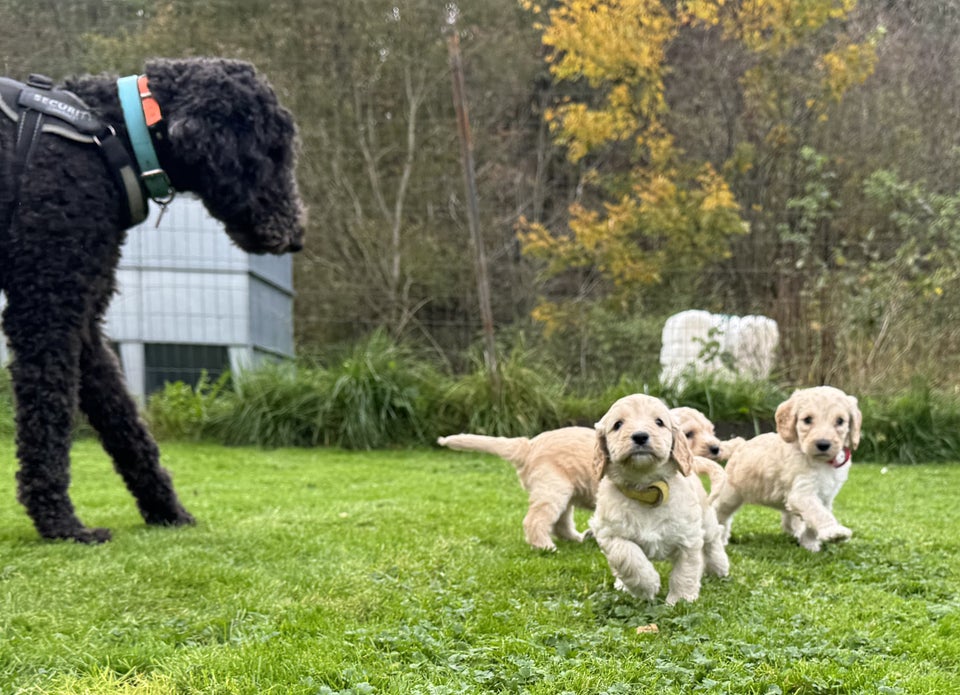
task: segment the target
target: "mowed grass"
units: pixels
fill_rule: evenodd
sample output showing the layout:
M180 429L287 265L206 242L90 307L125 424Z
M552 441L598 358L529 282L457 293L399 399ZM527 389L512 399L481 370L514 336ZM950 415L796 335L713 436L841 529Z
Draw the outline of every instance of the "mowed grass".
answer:
M960 693L960 466L879 466L857 462L836 504L837 515L855 531L852 541L813 556L779 533L779 516L771 510L747 507L735 519L729 580L707 579L699 602L667 608L662 595L652 605L617 593L603 557L595 545L563 543L555 555L531 551L520 531L526 499L509 464L492 457L445 451L348 452L327 450L261 450L167 444L162 451L184 501L200 522L195 528L148 529L97 443L84 441L74 447L73 498L85 523L113 528L114 541L98 547L40 541L15 497L13 446L0 442L0 693L878 693ZM636 628L653 624L658 632L638 633Z

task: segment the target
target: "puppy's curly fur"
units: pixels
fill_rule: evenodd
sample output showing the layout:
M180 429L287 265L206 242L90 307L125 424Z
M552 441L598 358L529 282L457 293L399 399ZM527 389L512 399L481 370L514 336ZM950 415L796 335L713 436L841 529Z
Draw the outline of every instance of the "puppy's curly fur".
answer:
M725 528L724 538L728 540L733 514L745 503L768 506L782 511L782 528L809 551L820 551L823 542L848 540L852 534L850 529L840 524L832 513L833 501L849 475L851 454L859 445L862 419L857 399L834 387L822 386L795 391L788 400L779 405L775 415L777 432L763 434L745 442L734 452L726 467L727 483L713 502L719 519Z
M107 529L86 527L79 520L68 495L70 432L76 405L87 415L148 524L180 525L194 522L176 496L168 473L160 466L158 450L125 387L121 371L102 331L102 318L115 288L116 269L124 236L121 194L96 147L48 134L40 135L15 201L13 154L17 124L0 117L0 288L8 299L2 323L14 357L11 369L17 406L18 497L42 537L101 543L111 537ZM176 190L196 193L238 246L247 251L280 253L301 248L305 213L295 181L296 131L291 113L281 106L271 86L248 63L218 59L150 60L144 70L168 126L168 136L157 146L159 161ZM64 86L82 99L104 123L111 125L130 150L114 76L99 75L68 80Z
M666 602L671 605L682 599L691 602L698 599L703 572L725 577L729 570L729 561L723 548L722 531L699 478L692 473L696 464L684 434L676 425L668 408L658 398L636 394L617 400L596 425L596 459L601 478L598 489L596 511L590 521L590 526L616 579L616 587L638 597L652 601L660 589L660 576L651 561L669 560L673 563ZM668 486L664 500L655 506L634 498L630 491L644 491L661 484Z

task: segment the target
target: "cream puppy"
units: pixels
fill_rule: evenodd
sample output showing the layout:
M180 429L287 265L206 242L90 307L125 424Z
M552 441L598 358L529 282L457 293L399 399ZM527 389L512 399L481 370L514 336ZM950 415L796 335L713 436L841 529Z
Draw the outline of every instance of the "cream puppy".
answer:
M726 466L727 482L713 502L719 521L725 526L724 539L729 539L732 517L742 504L758 504L781 510L783 530L796 538L801 546L813 552L820 551L823 542L848 540L852 531L839 523L832 513L833 501L849 475L852 452L859 445L862 417L856 398L828 385L795 391L789 399L778 406L775 416L777 432L760 435L744 443L734 452Z
M582 542L584 536L576 530L574 523L575 507L594 509L597 482L597 473L593 460L595 435L592 429L585 427L567 427L541 433L533 438L519 437L511 438L469 434L458 434L438 438L438 444L455 450L480 452L497 455L511 463L515 468L521 484L529 495L528 510L523 522L524 537L532 547L543 550L556 551L556 546L551 536Z
M672 408L670 412L676 427L684 434L695 461L695 469L698 474L707 474L710 480L710 495L711 499L717 496L725 478L723 470L715 461L728 459L734 450L746 440L739 437L722 442L716 435L714 425L702 412L692 407L682 406Z
M721 449L721 443L716 435L713 423L700 410L690 407L683 406L670 409L674 423L685 436L688 444L693 455L700 456L716 460L720 457Z
M692 602L698 598L703 572L725 577L729 569L729 562L723 547L722 531L699 478L691 474L696 463L683 433L677 428L667 406L657 398L636 394L617 400L596 425L596 460L600 475L595 512L590 521L590 527L616 579L616 587L640 598L653 600L660 588L660 576L652 561L669 560L673 563L666 602L671 605L682 599Z

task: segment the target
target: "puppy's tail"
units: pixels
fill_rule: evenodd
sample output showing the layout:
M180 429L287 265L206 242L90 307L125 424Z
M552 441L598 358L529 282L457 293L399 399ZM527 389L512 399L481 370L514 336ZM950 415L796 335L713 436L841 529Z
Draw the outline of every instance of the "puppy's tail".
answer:
M710 488L709 501L712 502L719 494L726 482L726 474L723 468L716 462L710 459L700 456L693 456L693 469L696 474L709 476L710 484Z
M741 437L736 437L720 443L720 451L718 455L718 459L726 461L745 443L745 439Z
M470 434L458 434L438 438L437 444L456 450L467 451L474 451L496 455L510 462L517 468L521 467L525 462L530 446L530 440L525 437L509 438Z

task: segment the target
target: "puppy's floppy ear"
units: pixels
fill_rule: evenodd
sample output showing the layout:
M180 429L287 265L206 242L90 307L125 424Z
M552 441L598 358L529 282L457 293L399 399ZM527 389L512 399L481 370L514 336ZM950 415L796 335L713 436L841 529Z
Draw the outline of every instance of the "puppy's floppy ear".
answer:
M854 450L858 448L861 436L862 418L862 414L858 406L858 401L856 397L851 396L847 396L850 404L850 428L848 434L848 441L850 448Z
M677 464L682 475L689 476L693 469L693 455L688 443L685 433L681 430L679 426L673 422L671 417L672 446L671 449L671 457Z
M594 463L595 475L598 480L603 477L610 462L610 455L607 443L604 423L602 420L594 425L596 434L594 456Z
M779 405L775 413L775 419L777 432L784 441L790 443L797 441L796 422L796 393L790 397L790 398Z

